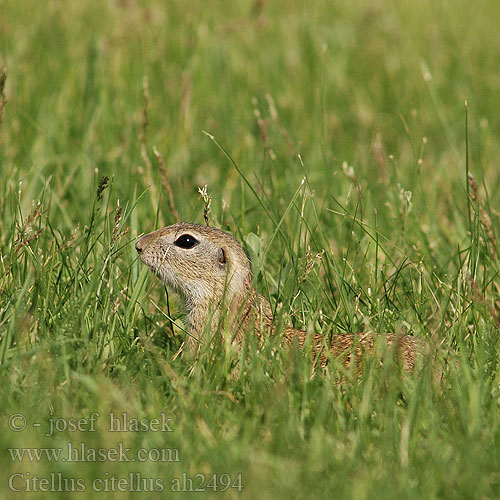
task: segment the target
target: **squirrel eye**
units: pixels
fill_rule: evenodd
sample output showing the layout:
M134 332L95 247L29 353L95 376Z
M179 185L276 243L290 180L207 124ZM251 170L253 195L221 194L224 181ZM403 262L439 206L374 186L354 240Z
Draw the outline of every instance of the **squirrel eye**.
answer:
M188 234L183 234L173 243L177 246L181 248L188 249L193 248L198 242L194 237Z

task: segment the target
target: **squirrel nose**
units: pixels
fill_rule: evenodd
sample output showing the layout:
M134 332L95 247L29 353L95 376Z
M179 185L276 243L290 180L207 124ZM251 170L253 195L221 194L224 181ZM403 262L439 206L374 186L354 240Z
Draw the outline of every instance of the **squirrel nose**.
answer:
M146 246L148 238L148 235L145 235L138 240L135 245L136 251L140 254L141 254Z

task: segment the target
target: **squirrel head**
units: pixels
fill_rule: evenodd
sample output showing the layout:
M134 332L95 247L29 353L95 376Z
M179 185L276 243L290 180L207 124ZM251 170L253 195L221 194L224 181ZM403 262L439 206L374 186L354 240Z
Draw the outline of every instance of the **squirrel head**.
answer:
M218 305L223 302L230 305L235 298L241 299L247 294L251 283L251 268L249 259L239 242L226 232L215 228L188 223L177 223L142 236L136 243L136 249L142 262L148 266L160 279L165 285L185 296L187 308L191 310L202 305L206 307L210 304Z

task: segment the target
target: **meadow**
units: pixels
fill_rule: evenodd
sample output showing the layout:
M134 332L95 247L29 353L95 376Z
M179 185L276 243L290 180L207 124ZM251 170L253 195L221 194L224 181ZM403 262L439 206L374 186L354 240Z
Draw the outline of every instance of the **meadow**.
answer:
M456 0L250 1L114 0L50 1L0 0L0 498L81 498L402 499L494 499L500 496L499 236L500 38L497 2ZM203 185L211 199L210 224L236 235L251 255L256 286L275 308L277 322L329 335L361 331L408 333L425 340L446 376L435 384L428 356L413 374L403 375L391 360L368 360L359 380L334 361L321 371L300 351L279 349L273 337L261 347L248 337L243 354L221 341L192 362L179 352L183 337L183 305L139 261L133 245L139 235L179 220L204 223ZM86 459L72 462L68 446L85 454ZM128 427L110 428L124 413Z

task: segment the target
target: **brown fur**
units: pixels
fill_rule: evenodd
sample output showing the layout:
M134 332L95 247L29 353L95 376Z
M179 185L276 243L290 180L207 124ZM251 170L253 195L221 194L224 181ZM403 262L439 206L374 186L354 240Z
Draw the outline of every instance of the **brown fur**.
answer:
M227 319L225 330L233 337L233 341L240 344L245 330L252 328L259 339L274 332L272 312L268 301L253 289L250 262L241 245L230 234L215 228L187 223L178 223L145 235L135 245L143 263L149 266L164 284L182 295L185 299L188 311L188 322L191 335L186 341L189 348L194 349L208 326L210 330L220 327L219 321ZM411 336L390 334L380 335L369 333L332 335L331 341L327 343L322 335L314 334L309 339L305 331L287 328L283 332L282 344L290 346L296 341L301 348L310 344L314 358L318 357L322 367L328 362L328 349L331 355L340 357L346 366L350 365L353 357L358 363L367 352L372 352L376 338L381 338L387 342L388 347L393 348L405 369L413 370L416 357L423 349L422 341ZM182 235L189 235L199 241L193 248L185 249L173 244ZM228 315L221 315L221 310L226 310Z

